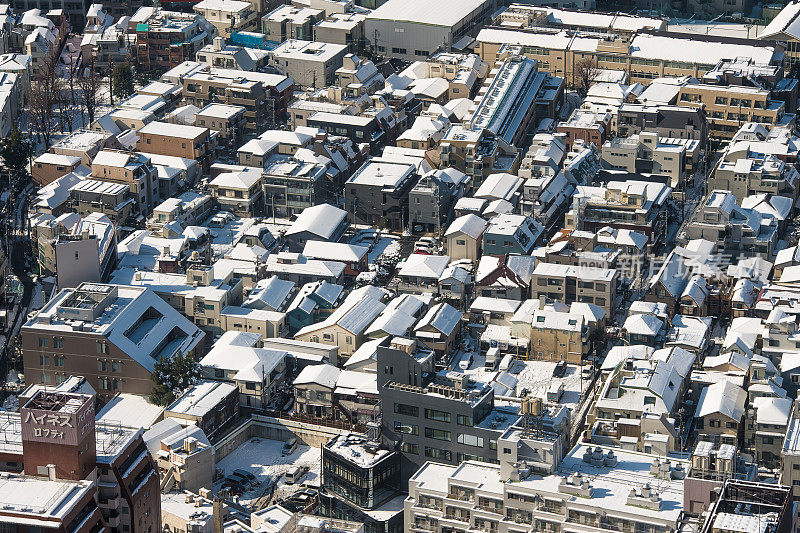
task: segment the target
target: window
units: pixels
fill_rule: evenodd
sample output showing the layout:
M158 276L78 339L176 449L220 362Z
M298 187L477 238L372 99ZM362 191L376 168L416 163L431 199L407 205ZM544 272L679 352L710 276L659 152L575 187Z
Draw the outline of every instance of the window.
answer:
M419 448L418 444L406 443L402 443L401 446L401 452L417 455L419 454Z
M398 414L409 416L418 417L419 413L418 407L400 403L394 403L394 412Z
M428 447L426 446L424 450L425 452L425 456L429 458L451 461L452 455L449 450L444 450L436 448Z
M457 415L457 423L458 425L467 426L473 426L473 421L471 416L465 415L459 415L461 414Z
M40 355L40 365L44 366L50 364L50 359L48 355Z
M481 449L484 445L484 438L473 435L465 434L457 434L457 443L470 446L481 447Z
M96 341L96 349L97 353L108 354L108 347L107 343L99 341Z
M424 412L425 414L425 418L428 419L447 423L451 423L451 417L450 413L442 411L431 409L426 408Z
M62 356L56 356L58 355L54 356L54 365L57 367L63 367L64 365L64 357Z
M38 340L38 344L39 348L47 348L48 346L48 339L45 337L39 337Z
M415 436L419 434L418 427L417 425L404 424L396 421L394 424L394 430L399 433L411 435L415 435Z
M451 431L425 427L425 437L432 439L446 441L451 441Z

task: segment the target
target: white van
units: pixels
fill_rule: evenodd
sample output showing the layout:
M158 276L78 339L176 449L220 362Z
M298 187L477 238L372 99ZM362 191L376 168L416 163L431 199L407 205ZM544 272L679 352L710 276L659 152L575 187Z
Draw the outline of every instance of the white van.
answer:
M564 385L562 381L557 383L551 383L547 391L546 396L547 401L552 402L559 402L563 394L564 390Z
M501 358L500 351L498 347L493 347L488 349L486 353L485 364L484 368L488 371L492 371L496 370L500 362Z
M513 362L513 356L512 354L508 354L503 357L501 363L500 361L499 370L502 371L508 371L511 366Z
M296 484L308 470L308 467L304 466L296 466L289 469L285 474L285 480L286 484Z

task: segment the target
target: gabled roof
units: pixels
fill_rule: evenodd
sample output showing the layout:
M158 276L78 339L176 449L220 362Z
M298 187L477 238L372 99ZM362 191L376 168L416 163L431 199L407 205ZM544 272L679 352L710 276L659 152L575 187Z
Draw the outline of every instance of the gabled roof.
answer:
M714 414L721 414L735 421L739 422L744 414L747 394L742 388L727 381L722 381L713 384L705 388L701 394L695 416L699 418Z
M445 236L450 236L458 233L462 233L474 239L478 239L483 233L488 225L488 222L484 219L472 213L469 213L454 220L447 229Z
M306 384L317 384L331 389L335 388L338 379L341 372L341 370L334 366L329 364L322 364L320 365L310 365L305 367L295 379L293 383L294 386Z

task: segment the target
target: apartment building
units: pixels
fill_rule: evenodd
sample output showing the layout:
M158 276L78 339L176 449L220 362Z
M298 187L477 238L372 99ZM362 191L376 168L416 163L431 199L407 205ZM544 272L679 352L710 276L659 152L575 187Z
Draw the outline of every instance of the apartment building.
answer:
M474 131L487 129L510 145L518 145L537 117L534 102L547 77L543 72L539 72L535 61L523 56L511 55L497 64L479 91L477 106L469 122L469 128Z
M67 195L67 201L65 205L83 218L93 213L98 213L109 218L115 225L120 226L130 223L135 223L142 215L139 210L137 201L131 190L131 186L126 184L107 182L91 179L82 179L69 188Z
M476 50L483 60L493 63L506 46L521 46L523 54L538 61L540 70L565 79L568 84L573 84L581 60L588 58L596 60L599 68L628 72L629 81L647 84L656 78L689 76L699 79L722 60L738 57L749 57L759 64L780 64L784 47L777 43L760 40L658 31L642 29L631 35L578 31L565 29L533 28L520 29L489 27L478 32ZM686 54L685 50L692 50L692 54Z
M603 186L585 186L580 184L577 188L575 206L566 213L564 225L566 229L574 229L590 231L596 231L606 226L610 226L617 229L630 229L647 235L652 246L659 247L664 243L668 221L667 201L672 191L671 187L659 183L631 180L624 182L610 181Z
M218 141L220 145L226 145L230 148L238 148L245 133L245 127L246 123L245 118L246 109L241 106L214 103L206 106L198 111L195 116L194 125L202 128L206 127L214 131L218 132Z
M98 488L96 484L89 480L50 480L46 478L29 475L7 473L0 491L0 497L4 503L4 508L0 512L0 523L10 531L27 531L32 523L44 523L55 531L73 531L77 533L86 533L105 530L105 523L96 501Z
M535 531L570 531L574 529L592 533L610 530L631 531L678 531L683 519L684 478L691 465L687 460L670 460L663 471L654 472L652 465L660 461L659 456L628 451L618 448L579 443L562 458L545 450L535 430L515 430L511 439L498 441L500 465L481 461L470 461L453 466L427 462L409 479L409 496L404 505L407 529L438 531L457 527L506 532L525 527ZM542 453L552 466L549 470L530 469L529 464L543 464Z
M707 114L704 107L689 107L674 105L653 105L634 103L624 103L619 107L616 122L617 134L622 137L627 137L644 131L655 132L661 138L693 139L698 141L703 147L708 137L708 127Z
M84 281L92 281L99 282L107 278L116 265L117 227L106 216L93 211L84 218L74 213L66 214L54 219L52 216L42 215L32 225L32 236L35 240L37 251L40 275L55 276L59 288L73 287Z
M101 397L108 398L120 391L149 396L152 386L150 377L155 359L173 356L177 353L200 353L203 348L204 333L168 305L153 292L146 289L89 283L84 283L73 289L64 289L22 327L23 358L28 384L56 385L71 375L85 376Z
M314 25L325 17L325 10L310 7L289 5L281 5L261 18L261 31L272 43L282 43L288 39L314 40Z
M288 76L298 85L305 88L312 88L323 87L333 83L336 70L342 66L344 57L348 52L347 46L330 43L323 43L297 39L288 39L270 52L269 65L278 71Z
M138 131L137 149L141 151L196 160L203 173L208 173L216 152L217 132L212 132L209 128L179 124L174 124L163 122L151 122Z
M606 166L616 170L623 170L632 174L652 174L666 176L669 185L674 189L682 188L687 182L691 183L699 166L701 146L699 141L690 139L680 139L662 138L655 132L644 131L627 137L617 137L602 144L601 160Z
M131 197L135 201L134 216L143 219L150 215L158 198L158 178L156 170L152 165L150 159L142 154L129 152L104 150L97 153L92 162L92 168L91 180L99 182L118 184L127 186Z
M201 16L208 22L216 28L217 35L226 40L235 32L253 32L258 30L258 14L251 2L236 0L202 0L193 6L194 12Z
M792 66L800 60L800 32L797 28L798 17L800 17L800 3L796 2L789 2L782 9L759 34L760 39L780 42L785 43L787 63Z
M709 125L709 137L719 139L731 139L744 123L751 122L760 123L770 126L780 123L786 112L786 104L782 101L771 99L771 91L757 87L712 85L700 83L683 85L680 90L677 105L691 107L704 107Z
M246 167L240 170L222 173L208 183L212 196L221 209L240 217L251 217L261 215L264 211L264 196L262 190L262 175L259 169Z
M416 342L394 337L389 346L379 346L377 352L378 386L382 408L382 437L385 443L399 442L401 454L401 479L407 479L422 465L428 461L457 465L466 460L477 459L492 462L498 460L497 442L505 430L516 422L519 417L494 406L494 392L490 385L473 381L466 375L456 372L435 372L433 366L435 358L432 352Z
M197 64L193 71L177 79L182 86L184 103L203 107L211 103L218 103L245 107L246 134L260 135L268 126L278 123L285 116L288 104L293 95L294 87L292 80L288 76L239 70L216 68Z
M265 161L262 180L265 205L267 216L277 216L283 218L289 218L294 215L298 215L305 209L325 202L331 195L331 185L328 179L326 166L314 161L306 161L295 156L288 156L280 154L274 154Z
M619 274L616 269L564 265L551 263L538 263L532 273L531 286L532 298L546 297L567 304L578 302L590 303L603 308L609 317L614 311L616 303Z
M778 239L778 226L775 220L764 217L758 212L752 209L741 208L733 194L727 191L713 190L699 207L694 216L684 228L684 233L678 237L683 242L696 239L704 239L715 243L717 252L734 256L746 255L747 257L756 256L768 259L773 255Z
M196 61L210 67L222 68L246 71L261 71L266 65L268 56L266 52L258 49L252 49L241 46L228 44L220 37L215 37L212 43L202 48L196 55Z
M795 200L798 196L798 188L800 184L800 175L794 165L788 164L772 155L754 152L749 150L744 154L733 151L726 152L718 163L709 181L709 189L726 190L731 192L739 203L748 196L755 194L771 194L783 196Z
M440 168L452 167L466 174L471 180L473 188L478 188L489 175L500 172L516 173L522 160L515 147L491 131L485 128L476 130L460 124L454 124L447 130L439 145Z
M354 223L382 225L394 229L402 229L408 222L408 194L420 178L415 165L411 163L404 163L378 158L371 158L346 181L344 188L344 199Z
M142 6L130 19L129 26L136 34L136 52L135 59L140 68L147 71L171 69L188 60L194 60L196 53L211 42L216 33L216 28L203 17L195 13L185 13Z

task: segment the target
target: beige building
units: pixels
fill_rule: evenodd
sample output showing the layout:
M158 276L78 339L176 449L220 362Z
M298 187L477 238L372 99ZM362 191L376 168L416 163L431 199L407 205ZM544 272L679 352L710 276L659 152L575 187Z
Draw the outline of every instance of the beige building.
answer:
M250 2L237 0L202 0L193 6L194 11L203 17L216 28L218 34L221 38L228 39L232 33L244 31L253 32L257 31L258 14Z
M195 125L201 127L206 127L219 133L218 137L220 144L225 143L234 147L238 147L245 132L246 122L245 117L246 109L241 106L221 104L210 104L199 110L195 116Z
M150 159L142 154L118 151L103 150L97 153L92 162L91 171L92 169L91 179L97 181L127 185L136 205L135 213L139 216L145 217L149 216L153 209L158 196L158 178L156 170L152 165Z
M747 392L729 381L724 380L708 386L702 391L695 414L696 427L702 440L707 440L717 443L731 444L739 447L740 439L744 437L743 424L746 406Z
M800 175L794 165L785 162L772 155L766 155L748 151L744 153L732 150L725 153L718 163L708 183L709 190L729 190L740 204L748 196L756 194L770 194L784 196L796 200L800 186Z
M588 353L590 346L588 338L589 328L584 323L584 315L557 311L549 309L545 309L534 312L531 325L529 358L534 360L555 362L562 361L572 364L582 365L582 357Z
M237 216L250 217L263 213L262 173L259 169L247 167L243 170L221 173L208 184L213 197L222 209L230 212Z
M612 315L616 307L617 287L619 279L618 271L614 269L574 266L549 263L538 263L534 269L531 280L531 298L549 298L568 304L575 302L582 302L594 304L604 309L608 316Z
M675 189L683 182L692 178L700 156L701 146L699 141L688 139L678 139L660 138L656 132L643 132L626 137L616 137L603 143L601 160L609 167L631 173L643 173L665 175L670 179L669 185Z
M783 53L783 45L764 41L703 35L703 39L696 39L689 34L663 33L642 30L632 35L590 32L530 28L523 30L491 27L483 29L478 33L476 51L483 60L493 64L504 46L522 46L523 53L539 62L538 68L553 75L565 78L568 85L573 85L582 60L589 59L596 60L599 68L626 71L631 82L649 83L655 78L691 76L699 79L720 61L734 57L746 56L761 64L779 64ZM694 51L690 56L685 53L688 48Z
M754 87L734 86L726 86L703 84L686 84L681 87L678 97L678 105L689 107L704 107L709 124L709 136L713 138L726 139L731 139L744 123L750 122L759 123L771 126L780 122L786 112L784 102L771 99L769 90Z
M151 122L138 131L139 139L136 146L139 151L186 158L196 160L201 168L203 173L207 173L215 156L217 133L212 131L208 128L178 124L172 124L164 122Z
M488 225L486 220L474 214L469 213L454 220L450 225L445 233L447 248L447 253L452 260L467 259L472 261L476 264L480 260L482 239L484 233Z

